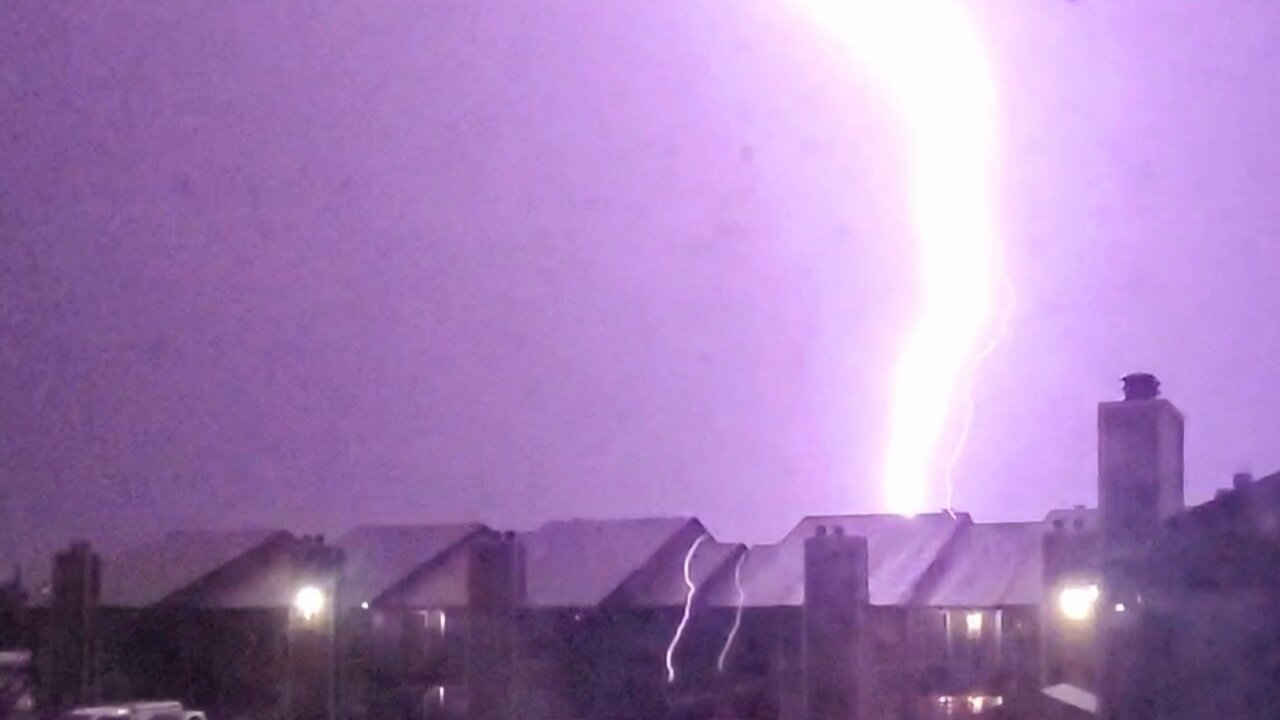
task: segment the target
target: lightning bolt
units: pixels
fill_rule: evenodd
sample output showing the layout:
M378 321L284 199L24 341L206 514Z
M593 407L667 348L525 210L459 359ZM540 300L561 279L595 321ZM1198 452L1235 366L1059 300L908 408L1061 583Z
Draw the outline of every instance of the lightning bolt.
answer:
M1006 266L1002 257L999 265L1005 297L997 327L989 342L969 363L964 384L964 407L960 431L947 463L944 478L946 493L946 511L954 518L955 470L966 446L977 404L974 394L977 370L984 360L994 352L1006 336L1016 307L1016 292Z
M734 570L734 584L737 595L736 611L732 625L717 661L717 670L721 673L725 672L726 663L728 656L740 627L745 604L746 594L741 582L741 568L749 551L744 551L737 559Z
M692 612L693 602L697 589L692 577L692 560L699 546L708 539L708 535L704 532L690 546L684 558L683 565L683 577L686 588L686 595L682 617L667 649L665 658L668 683L674 683L676 676L674 661L675 652L689 622Z
M972 418L972 379L976 366L991 350L979 350L989 329L999 245L993 212L992 167L996 153L996 103L992 73L979 33L957 0L796 0L820 23L833 31L877 74L898 105L908 129L912 211L917 244L920 296L918 314L898 358L892 378L888 444L884 469L884 501L890 511L910 516L928 508L930 481L953 402L967 398L956 447L943 475L949 503L953 492L953 466L966 441ZM988 347L993 349L1004 329L996 328Z

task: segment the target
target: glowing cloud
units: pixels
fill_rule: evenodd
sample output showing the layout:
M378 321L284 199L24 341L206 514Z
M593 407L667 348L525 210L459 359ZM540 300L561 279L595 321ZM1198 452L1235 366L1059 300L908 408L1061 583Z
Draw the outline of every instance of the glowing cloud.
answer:
M831 30L877 75L898 106L908 127L912 212L916 233L920 296L918 314L899 357L892 380L889 438L884 471L884 502L889 511L909 515L930 509L930 482L937 468L937 452L957 395L968 397L972 364L982 357L978 350L991 322L995 280L1002 268L993 216L991 178L995 147L996 104L991 71L978 32L957 0L796 0L817 22ZM966 408L958 443L968 434L969 414ZM949 505L953 458L945 471Z
M674 661L675 652L691 617L693 602L697 589L692 577L692 560L699 546L708 539L708 535L704 533L693 542L686 553L683 564L683 576L686 589L686 597L682 617L666 652L666 666L668 683L674 683L676 676Z

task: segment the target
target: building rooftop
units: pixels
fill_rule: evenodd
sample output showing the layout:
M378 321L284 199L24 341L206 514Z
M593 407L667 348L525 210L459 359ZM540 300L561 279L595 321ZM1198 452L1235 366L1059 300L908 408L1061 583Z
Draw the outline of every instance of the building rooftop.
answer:
M738 605L740 588L747 607L798 607L804 603L804 545L823 526L867 539L870 600L875 605L954 607L984 607L1037 604L1041 599L1042 538L1054 521L1092 523L1094 510L1051 512L1044 522L978 524L965 514L815 516L803 519L780 542L750 547L718 541L694 518L553 521L519 536L525 556L526 605L535 608L584 608L600 606L669 607L683 605L688 591L684 577L684 561L692 546L698 544L690 559L691 578L706 603L723 607ZM104 561L103 605L138 606L167 601L234 607L278 607L288 605L296 582L288 550L294 536L278 531L178 532ZM337 541L346 556L336 604L347 609L367 602L389 607L460 607L468 604L466 544L494 532L481 524L356 527Z
M847 535L866 537L868 543L869 587L872 605L897 605L910 603L917 585L962 525L972 524L968 516L941 513L921 515L911 518L894 515L815 516L804 519L777 544L752 546L748 551L740 571L746 606L798 606L804 603L804 542L815 535L819 526L841 527ZM713 593L712 602L724 605L737 604L737 595L732 583L720 583Z
M703 588L718 587L727 581L731 584L734 565L746 548L739 544L717 542L708 535L694 549L692 541L681 547L674 547L655 562L651 572L641 574L632 581L627 583L622 594L627 604L639 607L667 607L683 605L689 592L684 573L685 557L689 557L689 576L693 585L700 593ZM694 550L690 557L689 550Z
M365 602L372 602L443 556L446 552L471 538L490 531L481 524L364 526L353 529L338 540L337 545L344 551L343 581L339 584L338 605L345 608L355 607Z
M113 557L103 559L101 604L106 607L141 607L158 603L183 591L235 561L255 551L290 541L293 537L285 531L261 530L240 531L187 531L171 532L154 541L130 549Z
M1043 522L1017 523L967 524L960 529L940 557L934 571L913 600L914 604L942 607L994 607L1038 604L1041 598Z
M602 604L651 563L664 550L672 551L673 545L680 544L685 548L706 531L697 520L690 518L654 518L627 520L577 520L548 522L540 528L521 536L526 556L526 584L528 605L535 607L593 607Z

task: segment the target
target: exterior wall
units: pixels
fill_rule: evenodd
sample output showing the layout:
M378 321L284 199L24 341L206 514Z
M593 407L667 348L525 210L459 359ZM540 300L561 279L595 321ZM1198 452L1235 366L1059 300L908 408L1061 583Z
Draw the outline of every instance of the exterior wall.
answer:
M1040 608L1035 606L1003 608L1001 615L1000 664L998 693L1014 704L1021 705L1032 702L1031 698L1038 700L1041 687L1042 643L1042 629L1040 621Z
M1250 720L1280 717L1280 622L1280 544L1276 539L1276 517L1280 517L1280 477L1254 483L1244 482L1237 490L1175 518L1149 548L1111 558L1106 568L1107 578L1126 612L1104 612L1102 717L1120 720L1227 718Z
M457 610L409 610L379 611L352 610L343 621L341 702L343 717L382 720L420 720L429 716L461 716L465 710L464 662L469 621L468 613Z
M1060 594L1066 587L1102 584L1102 538L1099 534L1067 523L1055 524L1043 541L1043 599L1039 614L1039 635L1041 639L1041 659L1039 665L1042 675L1042 684L1046 686L1065 683L1096 692L1099 660L1097 648L1097 623L1074 621L1064 618L1059 607Z
M210 717L233 719L241 717L269 720L285 716L284 692L287 645L286 633L287 617L285 611L163 608L145 610L108 608L95 611L97 657L92 671L96 703L147 698L179 699L187 705L207 711ZM48 608L28 611L28 635L41 681L47 677L55 617ZM41 713L55 709L47 697L38 698Z
M1007 706L1022 705L1039 693L1041 652L1039 608L1034 606L1013 606L1001 608L912 608L907 610L908 646L901 654L903 665L894 676L901 680L888 690L895 696L892 714L882 714L875 717L931 717L952 711L940 704L940 698L959 698L954 704L962 704L974 696L998 698ZM967 617L974 611L981 613L981 625L971 633ZM873 619L888 610L897 608L873 608ZM876 689L887 700L890 694L881 686Z
M683 608L596 610L549 609L524 611L521 622L517 690L519 717L525 720L547 720L552 718L631 719L735 717L765 720L803 715L802 629L800 608L746 608L722 672L718 664L737 610L733 608L697 607L694 612L674 656L676 679L668 683L665 657Z
M212 717L282 718L285 714L285 693L288 646L286 610L233 610L170 607L141 610L100 610L99 621L101 649L100 682L102 701L118 701L141 698L179 699L187 706L203 709Z
M923 685L924 665L915 653L916 647L912 639L929 635L920 628L913 628L912 620L919 621L920 611L906 608L873 606L868 609L867 631L869 639L868 656L868 717L886 720L895 720L909 716L913 698L918 694Z
M1183 456L1183 417L1168 400L1152 399L1100 403L1098 412L1099 456L1098 500L1104 538L1109 545L1141 542L1154 536L1161 521L1182 511L1184 502Z
M1236 592L1195 592L1170 597L1144 608L1143 613L1114 619L1127 626L1115 628L1108 645L1108 683L1104 684L1105 717L1129 720L1201 720L1224 718L1235 720L1258 720L1280 718L1280 691L1275 684L1280 667L1280 621L1275 616L1276 596L1256 589Z
M517 656L517 716L525 720L546 720L550 718L659 718L667 715L669 693L692 685L695 670L690 645L699 645L704 633L693 622L682 643L677 665L682 671L670 688L665 677L665 652L681 614L675 609L606 611L600 610L548 609L526 611L522 615Z

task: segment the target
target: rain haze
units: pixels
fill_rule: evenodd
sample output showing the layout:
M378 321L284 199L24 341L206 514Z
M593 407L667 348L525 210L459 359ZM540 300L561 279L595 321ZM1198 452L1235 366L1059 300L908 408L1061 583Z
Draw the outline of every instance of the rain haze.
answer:
M524 529L549 518L696 515L723 536L771 541L806 514L880 511L889 379L915 309L915 264L902 129L884 93L842 48L783 2L294 2L53 3L10 0L0 11L0 524L34 556L77 536L115 543L181 527L275 527L335 533L358 523L476 521ZM999 102L998 229L1017 298L1006 337L976 373L974 426L956 470L955 506L984 519L1039 519L1049 507L1094 503L1096 401L1117 396L1120 374L1148 369L1187 415L1187 502L1204 501L1237 470L1280 470L1280 447L1266 440L1280 406L1272 359L1280 345L1279 245L1280 89L1272 77L1280 44L1280 4L1248 1L1207 2L969 2L988 47Z

